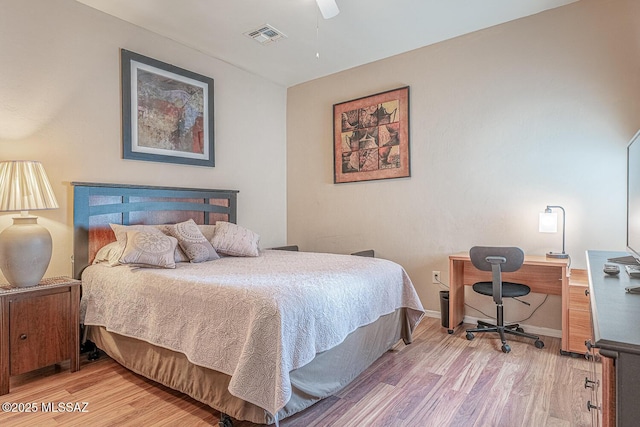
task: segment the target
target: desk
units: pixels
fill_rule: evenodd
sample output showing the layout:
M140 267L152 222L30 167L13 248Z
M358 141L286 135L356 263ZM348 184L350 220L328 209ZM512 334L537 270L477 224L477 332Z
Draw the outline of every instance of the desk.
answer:
M568 260L547 258L543 256L536 256L526 255L523 265L517 272L503 273L503 280L526 284L531 288L531 292L562 296L562 342L561 347L562 351L569 352L569 329L568 320L569 293ZM479 281L491 281L491 272L478 271L471 263L468 252L449 255L450 288L449 293L449 333L453 333L453 329L463 322L464 314L464 286L470 286Z
M626 256L628 253L588 250L587 257L594 338L593 343L602 357L602 381L595 383L593 390L597 391L597 387L602 387L602 426L637 426L640 418L640 407L638 403L640 396L640 330L640 295L625 292L625 287L640 283L640 279L630 278L622 265L618 276L608 276L601 271L608 258Z

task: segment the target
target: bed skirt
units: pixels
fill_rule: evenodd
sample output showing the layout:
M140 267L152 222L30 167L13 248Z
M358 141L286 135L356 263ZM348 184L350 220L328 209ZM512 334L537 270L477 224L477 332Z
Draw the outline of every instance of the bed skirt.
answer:
M236 419L262 424L271 424L275 422L273 416L263 409L230 394L228 388L231 377L220 372L192 364L183 354L128 337L108 332L104 327L90 326L88 330L88 338L113 359L130 370L173 389L180 391L203 403ZM401 339L407 344L411 342L411 334L405 308L401 308L390 314L381 317L376 321L353 332L339 345L327 351L320 353L308 364L291 372L292 397L278 413L278 419L281 420L305 409L320 400L336 393L348 384Z

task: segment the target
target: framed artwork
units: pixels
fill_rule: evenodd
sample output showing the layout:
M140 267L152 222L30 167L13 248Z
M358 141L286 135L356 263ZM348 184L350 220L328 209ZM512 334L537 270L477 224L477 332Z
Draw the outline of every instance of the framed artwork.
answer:
M334 183L342 183L406 177L410 177L409 140L409 86L333 105L334 125Z
M135 53L121 49L123 149L123 159L129 159L214 167L214 79Z

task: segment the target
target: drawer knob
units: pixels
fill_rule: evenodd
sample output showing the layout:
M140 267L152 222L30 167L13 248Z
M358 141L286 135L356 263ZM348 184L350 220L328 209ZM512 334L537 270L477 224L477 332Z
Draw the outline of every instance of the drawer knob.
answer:
M590 400L588 401L587 402L587 409L590 413L591 409L601 409L597 406L592 404Z
M19 337L20 340L25 340L27 339L27 335L25 334L21 334Z
M597 384L597 381L589 380L588 377L585 377L584 388L586 389L588 388L595 389L595 385Z
M589 289L585 289L584 294L585 292L585 296L589 296Z

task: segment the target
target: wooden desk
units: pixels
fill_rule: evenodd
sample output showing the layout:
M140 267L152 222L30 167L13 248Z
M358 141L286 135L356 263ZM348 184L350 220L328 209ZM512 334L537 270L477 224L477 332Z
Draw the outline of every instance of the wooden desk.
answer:
M531 288L531 292L562 296L562 338L561 351L569 352L568 320L569 290L568 259L554 259L543 256L536 256L526 255L523 266L517 272L503 273L503 280L526 284ZM464 314L464 286L470 286L479 281L491 281L491 272L478 271L471 263L468 252L449 255L450 288L449 293L449 333L453 333L453 329L463 322Z

